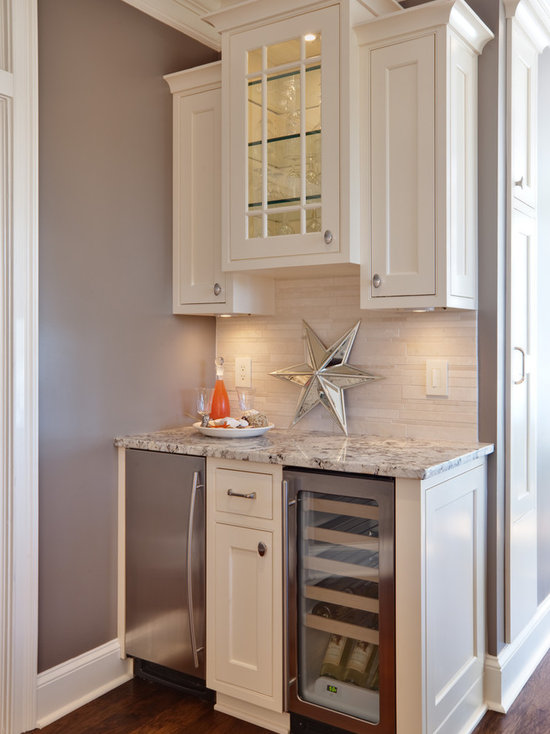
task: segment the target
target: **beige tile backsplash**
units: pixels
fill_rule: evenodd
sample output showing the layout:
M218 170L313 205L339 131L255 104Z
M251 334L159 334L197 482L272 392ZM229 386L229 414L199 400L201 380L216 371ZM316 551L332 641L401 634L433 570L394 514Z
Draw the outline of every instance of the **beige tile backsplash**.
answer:
M361 325L350 356L350 362L384 379L346 390L346 404L349 432L404 437L477 440L477 383L476 312L441 311L418 313L400 311L376 312L359 310L359 278L355 276L278 281L276 285L276 315L267 317L249 316L217 319L217 350L226 360L226 385L234 406L234 357L250 356L252 360L252 378L256 393L256 407L266 413L278 427L288 427L292 422L300 390L297 386L270 376L268 372L305 361L305 349L302 320L306 320L326 345L330 345L360 319ZM425 392L425 369L428 358L445 358L449 364L449 397L426 397ZM297 424L296 429L341 432L326 410L319 405Z

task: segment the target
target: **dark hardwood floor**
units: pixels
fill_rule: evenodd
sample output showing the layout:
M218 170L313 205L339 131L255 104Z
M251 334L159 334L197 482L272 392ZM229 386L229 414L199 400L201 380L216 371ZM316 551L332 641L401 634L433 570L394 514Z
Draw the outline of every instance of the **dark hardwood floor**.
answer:
M33 730L33 734L105 734L271 734L266 730L213 710L212 704L200 700L193 696L183 694L163 685L135 678L40 730Z
M210 704L160 685L138 679L134 679L44 728L33 732L46 734L270 734L266 730L213 710ZM545 657L506 715L488 712L472 734L550 734L550 651Z

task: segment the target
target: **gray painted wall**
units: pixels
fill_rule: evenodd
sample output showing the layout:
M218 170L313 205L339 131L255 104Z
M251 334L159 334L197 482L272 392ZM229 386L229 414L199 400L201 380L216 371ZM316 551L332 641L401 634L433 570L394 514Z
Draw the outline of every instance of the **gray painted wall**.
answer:
M539 170L538 245L538 360L537 378L538 382L538 471L537 477L538 505L538 585L539 603L550 593L550 414L548 407L550 403L550 331L548 321L550 310L550 294L547 277L550 273L550 90L550 48L547 48L539 58Z
M117 0L39 0L40 139L40 545L39 668L40 672L116 637L116 563L117 491L116 452L111 441L116 434L156 429L184 422L182 391L213 377L215 320L171 316L171 95L161 75L217 59L216 53Z
M495 38L487 44L479 60L478 130L479 164L478 347L479 387L479 441L495 443L495 453L488 458L487 525L487 627L488 651L495 655L502 646L504 639L504 521L505 517L504 472L505 327L505 192L505 139L506 100L505 89L505 21L501 0L469 0L469 4L494 33Z

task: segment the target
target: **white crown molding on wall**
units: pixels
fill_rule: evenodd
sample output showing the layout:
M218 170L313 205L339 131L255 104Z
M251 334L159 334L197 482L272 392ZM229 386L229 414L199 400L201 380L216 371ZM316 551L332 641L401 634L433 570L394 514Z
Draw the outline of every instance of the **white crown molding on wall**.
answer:
M220 0L158 0L122 0L126 3L185 34L211 48L217 51L221 51L221 38L218 32L208 23L203 20L201 16L218 9L220 5Z

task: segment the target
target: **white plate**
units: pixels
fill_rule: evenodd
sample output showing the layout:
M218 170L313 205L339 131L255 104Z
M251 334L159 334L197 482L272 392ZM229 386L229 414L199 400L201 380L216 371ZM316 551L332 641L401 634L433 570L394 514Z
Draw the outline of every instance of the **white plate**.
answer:
M247 438L260 436L275 427L273 423L263 427L235 428L211 427L203 427L198 422L193 424L193 427L206 436L220 438Z

